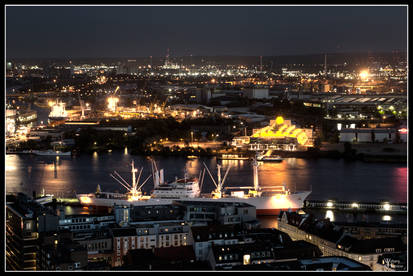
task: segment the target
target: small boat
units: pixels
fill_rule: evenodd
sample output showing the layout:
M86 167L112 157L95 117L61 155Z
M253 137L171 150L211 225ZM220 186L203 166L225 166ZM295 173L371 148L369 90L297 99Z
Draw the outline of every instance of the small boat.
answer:
M271 155L272 151L270 149L268 152L264 154L262 153L257 154L256 159L258 160L256 161L269 162L282 162L283 160L283 158L278 155Z
M257 161L270 162L282 162L283 160L283 158L277 155L275 156L261 156L257 157Z
M223 154L217 157L217 158L221 160L249 160L250 158L251 157L235 154Z

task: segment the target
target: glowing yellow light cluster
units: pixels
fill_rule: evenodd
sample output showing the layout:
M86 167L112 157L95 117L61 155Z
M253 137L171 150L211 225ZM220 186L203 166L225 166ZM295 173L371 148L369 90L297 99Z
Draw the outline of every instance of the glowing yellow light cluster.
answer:
M108 101L108 108L111 112L115 112L116 111L117 103L119 102L119 98L115 97L109 97L107 101Z
M65 109L65 104L61 102L49 102L49 104L51 107L51 111L49 115L51 117L67 117L68 115L66 110Z
M139 195L131 195L128 199L128 201L139 201L141 198L141 196Z
M308 139L307 135L305 133L301 133L301 134L297 136L297 140L299 144L304 145L307 143Z
M272 208L277 209L281 206L288 206L288 208L292 208L293 206L293 205L288 199L285 195L281 194L278 194L271 197L271 202Z
M359 75L362 80L366 80L369 76L369 74L368 70L362 70Z
M100 76L102 77L98 77L96 80L97 83L101 84L105 84L107 82L107 78L104 76Z
M299 144L304 145L308 142L308 138L306 134L303 129L297 128L293 125L289 125L284 123L284 119L280 116L276 118L275 122L270 125L259 130L251 136L257 138L269 138L267 139L276 138L282 138L289 137L296 138Z
M83 196L79 198L80 202L83 204L90 204L92 201L90 197L86 196Z
M278 124L279 125L284 123L284 121L283 117L279 116L276 118L276 122L275 120L276 124Z

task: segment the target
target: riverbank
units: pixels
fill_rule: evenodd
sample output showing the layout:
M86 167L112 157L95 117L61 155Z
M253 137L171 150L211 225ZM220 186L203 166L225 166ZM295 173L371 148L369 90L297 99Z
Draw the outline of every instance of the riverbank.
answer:
M344 159L348 161L357 160L365 162L407 163L407 144L385 144L373 143L357 144L343 143L333 144L323 143L319 149L315 148L310 148L305 151L289 151L273 150L272 154L281 156L283 158L292 158L315 159L321 158L340 159ZM197 143L191 143L185 146L182 142L182 145L177 142L169 142L169 144L160 144L149 147L133 147L131 148L124 146L130 155L157 156L180 156L185 157L189 156L204 157L215 157L224 154L235 154L247 156L253 158L256 152L247 150L233 149L223 142ZM93 146L81 149L77 147L67 148L67 150L71 150L74 155L83 154L103 153L122 150L121 146L105 145L100 146L94 145ZM27 154L27 150L14 151L7 150L6 154Z
M349 160L359 160L365 162L374 162L397 163L407 163L407 144L403 143L399 144L369 143L355 143L351 144L349 143L329 144L325 143L320 147L320 151L328 155L334 152L339 155L343 158Z

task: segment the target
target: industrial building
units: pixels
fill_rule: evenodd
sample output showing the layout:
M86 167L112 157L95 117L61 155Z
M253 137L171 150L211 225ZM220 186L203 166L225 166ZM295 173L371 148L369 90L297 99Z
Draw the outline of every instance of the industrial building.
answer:
M253 88L249 89L245 89L244 93L249 99L268 99L270 98L269 93L269 89L267 88Z
M304 149L313 146L313 130L311 129L298 128L292 124L291 120L285 120L280 116L273 120L271 120L269 125L263 128L257 129L253 129L253 133L247 140L247 137L235 137L232 141L232 145L236 147L242 147L247 146L251 150L255 151L270 150L279 150L292 151Z
M339 142L346 142L355 143L353 142L361 143L384 142L390 142L395 143L397 140L397 133L395 129L389 128L347 128L341 130L339 136Z

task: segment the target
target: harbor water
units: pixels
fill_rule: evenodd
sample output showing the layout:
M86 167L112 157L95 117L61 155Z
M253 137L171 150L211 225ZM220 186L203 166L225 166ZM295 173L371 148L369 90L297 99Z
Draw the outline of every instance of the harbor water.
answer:
M310 159L288 158L279 163L260 162L258 169L260 185L284 185L292 191L313 190L307 200L328 200L370 202L388 201L395 203L407 203L407 164L364 163L357 161L349 162L339 159ZM43 192L61 197L72 197L77 193L91 193L95 191L98 183L103 191L125 192L124 188L109 175L116 170L128 183L132 182L130 162L134 160L136 169L143 170L139 183L141 183L151 175L151 162L149 157L130 155L126 147L123 152L114 152L102 154L95 153L92 155L86 154L70 157L54 157L10 154L5 156L6 186L6 193L12 193L23 192L31 196L34 190L37 194ZM172 181L177 177L182 178L186 172L188 176L199 176L205 164L216 180L217 175L216 166L217 162L222 165L221 176L230 167L224 186L253 186L253 169L252 162L248 160L219 160L212 158L189 159L182 157L169 157L153 156L159 170L163 168L165 172L165 181ZM201 188L203 193L211 192L215 187L207 171ZM276 218L263 217L259 219L263 227L278 227ZM142 189L145 193L149 193L153 187L153 180L151 176Z
M308 199L371 202L384 200L397 203L407 203L407 164L364 163L357 161L350 162L340 159L310 159L288 158L279 163L259 163L258 171L260 185L284 185L292 191L313 190ZM84 193L95 192L98 183L103 191L126 191L109 175L116 170L127 182L131 183L130 163L133 159L137 168L143 170L140 182L146 179L151 173L151 162L148 157L130 155L126 149L122 152L114 152L102 154L86 154L70 157L51 157L28 155L6 155L5 160L6 182L6 193L24 192L31 195L33 191L39 193L43 190L48 193L60 196L69 196L75 193ZM216 179L217 173L216 168L217 162L222 165L222 177L227 168L231 167L226 180L224 186L253 186L253 175L252 162L248 160L218 160L214 158L187 159L183 157L166 157L154 156L158 169L164 168L166 181L171 181L178 177L183 177L186 171L189 176L198 176L205 164ZM215 188L209 174L206 172L201 192L209 192ZM144 192L149 193L153 186L153 181L151 177L142 188Z

